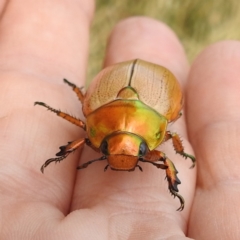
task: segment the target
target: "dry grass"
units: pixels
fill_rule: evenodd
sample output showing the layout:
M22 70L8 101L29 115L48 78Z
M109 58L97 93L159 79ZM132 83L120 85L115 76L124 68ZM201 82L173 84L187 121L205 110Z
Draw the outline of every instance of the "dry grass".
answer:
M202 49L208 45L217 41L225 39L240 39L240 4L238 0L153 0L96 0L96 12L91 31L90 51L88 75L88 79L91 80L101 68L105 50L106 42L110 32L116 23L120 20L131 16L142 15L152 17L161 20L170 26L177 34L184 46L190 61L191 62Z

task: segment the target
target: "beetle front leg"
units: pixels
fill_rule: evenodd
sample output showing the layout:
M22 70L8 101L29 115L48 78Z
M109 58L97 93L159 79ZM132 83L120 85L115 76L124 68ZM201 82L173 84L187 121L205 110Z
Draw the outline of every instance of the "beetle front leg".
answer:
M169 131L167 131L165 137L165 141L170 140L168 139L172 139L173 146L176 152L177 153L186 158L190 158L192 160L192 164L191 168L193 168L195 165L196 160L194 156L186 153L184 152L184 148L182 144L182 142L178 134L176 133L172 133Z
M178 200L179 198L181 204L177 211L182 211L184 208L184 203L185 203L184 199L181 195L177 193L179 191L177 185L180 184L181 184L181 182L177 176L178 171L176 169L172 161L166 158L166 159L162 161L164 161L165 165L169 166L168 167L166 170L166 177L169 185L169 189L171 193L174 197L178 197Z
M57 110L49 106L43 102L35 102L34 105L38 105L42 106L46 108L52 112L56 113L57 115L74 124L84 129L85 130L86 130L86 126L84 122L83 121L72 116L59 110Z
M56 163L61 161L67 157L70 153L74 151L78 148L82 146L86 143L87 139L80 139L72 142L69 142L67 145L63 146L60 147L60 151L55 155L59 157L49 159L43 164L41 168L41 172L44 173L44 169L52 162L56 162Z
M180 184L181 184L181 182L177 176L178 171L176 169L172 161L166 157L164 153L156 150L152 150L154 151L150 151L144 158L144 162L148 162L159 168L165 169L166 171L166 176L168 183L168 187L170 192L174 197L178 197L178 200L179 198L181 204L177 211L182 211L184 208L184 202L185 202L183 198L180 194L176 193L179 191L177 185ZM154 162L157 161L161 161L165 164L158 164Z

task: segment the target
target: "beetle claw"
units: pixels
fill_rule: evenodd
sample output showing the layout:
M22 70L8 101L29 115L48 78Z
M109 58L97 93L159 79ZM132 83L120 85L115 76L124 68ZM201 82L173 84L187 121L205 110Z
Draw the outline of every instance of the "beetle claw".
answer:
M137 166L142 173L143 171L143 170L141 166L140 165L136 165L136 168Z
M192 166L189 168L191 169L195 167L196 159L193 155L188 154L184 152L177 152L185 158L185 159L190 158L192 162Z
M108 163L104 169L104 172L108 169L109 165Z
M176 192L169 188L171 194L172 196L173 194L174 200L176 196L180 201L180 207L175 211L182 211L183 210L185 205L185 201L184 201L183 197Z
M49 159L42 165L40 170L41 170L42 173L44 173L44 169L52 162L55 162L56 163L61 161L67 157L69 155L67 154L64 155L57 158L53 158Z

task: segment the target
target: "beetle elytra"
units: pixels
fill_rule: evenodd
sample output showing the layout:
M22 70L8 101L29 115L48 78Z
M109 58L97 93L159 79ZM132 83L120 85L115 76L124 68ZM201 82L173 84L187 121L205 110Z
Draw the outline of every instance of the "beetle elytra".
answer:
M142 167L137 163L142 162L149 163L158 168L165 170L169 189L171 194L179 199L181 204L178 210L183 210L184 206L184 198L179 194L177 185L181 183L177 176L177 171L173 163L163 152L156 150L159 145L171 138L175 151L184 157L192 160L192 168L195 164L195 157L189 154L185 153L182 143L178 135L167 130L168 124L178 119L181 115L181 111L183 103L183 96L179 83L171 72L167 69L161 66L141 60L138 59L130 61L124 62L110 66L104 69L98 74L90 85L85 95L81 89L74 84L65 79L63 81L71 87L78 97L82 104L82 109L87 122L85 122L61 111L53 108L42 102L35 102L35 105L40 105L55 113L59 116L80 127L86 131L87 138L83 138L70 142L66 145L61 147L55 158L48 159L41 167L41 172L52 162L59 162L66 158L70 153L81 147L85 144L102 154L100 158L86 162L79 166L78 169L86 168L90 164L97 161L108 161L105 170L109 167L113 170L126 171L132 171L137 167L142 171Z

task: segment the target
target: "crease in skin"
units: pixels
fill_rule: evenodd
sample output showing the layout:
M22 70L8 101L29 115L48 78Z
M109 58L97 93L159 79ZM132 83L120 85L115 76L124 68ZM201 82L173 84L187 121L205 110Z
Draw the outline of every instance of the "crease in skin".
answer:
M36 70L42 75L44 71L49 72L49 76L54 76L58 71L60 80L65 76L74 79L85 79L85 71L79 70L79 64L85 69L87 62L85 56L87 53L88 45L87 41L88 37L89 29L93 16L94 10L94 1L90 0L87 4L83 1L74 1L74 3L70 3L66 1L59 1L55 10L57 18L63 16L60 20L53 17L50 9L43 9L49 6L54 5L54 3L47 3L47 1L41 1L35 4L28 0L25 7L21 6L21 1L17 0L5 2L4 14L2 13L1 17L4 18L0 25L0 29L2 34L1 41L1 53L0 66L6 66L6 62L8 61L6 69L10 70L14 65L20 71L31 71L32 73ZM73 22L78 19L82 23L75 26L69 26L70 32L66 31L61 35L58 29L62 27L61 22L64 23L63 27L68 29L67 23ZM41 20L33 13L38 5L43 7L38 9L38 14L44 16ZM70 49L69 45L77 51L67 50L61 54L63 48ZM27 8L33 8L29 12L30 22L28 22L27 12ZM43 22L49 20L49 28L45 27ZM41 51L41 47L45 44L46 48ZM53 37L57 38L59 36L60 39L56 41ZM17 14L16 19L13 18L15 13ZM73 65L75 59L78 64ZM31 36L32 32L37 34ZM26 44L28 40L31 44ZM9 47L13 44L13 49ZM70 14L73 9L72 17ZM82 38L83 34L87 37ZM49 61L48 65L45 61ZM21 44L16 44L16 41ZM54 54L50 53L56 51ZM64 15L66 19L64 21ZM11 33L13 36L11 39Z
M81 0L81 9L84 14L90 21L89 20L89 24L88 26L90 27L92 21L94 16L95 9L96 5L95 7L95 1L93 0L88 0L87 3L89 4L85 4L86 2L85 0ZM87 6L89 7L86 7Z
M43 58L39 56L34 56L34 58L31 54L22 56L22 54L19 55L15 54L8 56L4 56L4 60L1 56L0 59L0 68L1 74L9 74L9 78L12 74L16 78L18 74L19 75L23 78L25 75L28 80L30 76L41 81L51 81L51 83L54 79L54 82L59 83L59 79L62 77L61 70L64 67L66 67L66 64L64 63L60 65L52 65L53 60L51 57L47 58ZM48 67L46 68L45 69L46 62ZM24 58L24 61L20 60L20 59ZM54 73L59 72L57 75ZM75 76L76 78L79 76Z
M222 184L233 181L233 182L238 183L240 180L239 173L238 168L239 170L240 163L238 160L240 157L240 152L235 150L238 149L239 138L240 134L240 124L239 120L229 122L229 120L222 121L216 121L207 123L201 126L194 134L198 137L193 140L193 145L198 146L196 149L196 153L199 159L199 163L198 188L203 189L212 189Z
M10 1L6 0L5 1L1 1L0 6L0 10L1 8L0 13L1 11L0 16L0 23L2 19L3 18L6 11L8 7Z
M181 222L181 219L177 219L177 216L173 217L172 213L168 215L172 218L168 218L165 214L160 213L160 215L153 213L147 213L143 211L122 211L124 212L111 214L109 217L109 228L112 235L111 239L115 239L114 234L118 235L118 236L124 232L129 236L134 239L141 239L146 234L149 239L149 234L158 236L159 232L162 232L161 237L165 237L162 239L168 239L168 237L176 236L180 235L180 236L184 237L184 233L186 230L186 224L184 228L179 222ZM163 223L159 224L160 219L165 219ZM121 225L123 219L125 219L124 225ZM174 233L174 235L170 234L172 230ZM118 230L121 229L121 231Z

